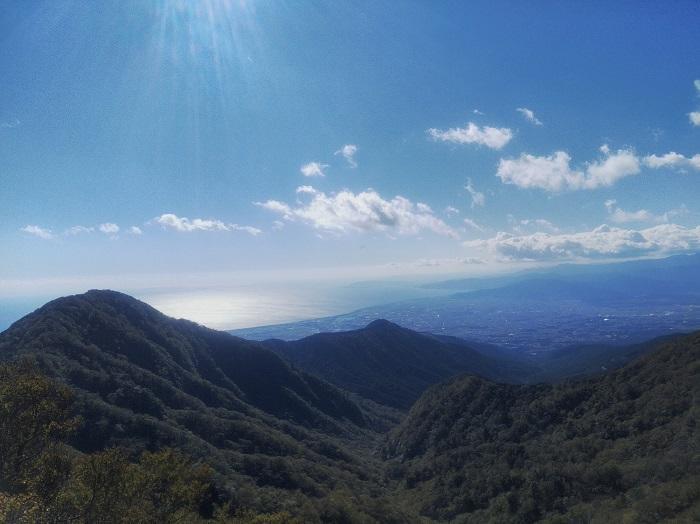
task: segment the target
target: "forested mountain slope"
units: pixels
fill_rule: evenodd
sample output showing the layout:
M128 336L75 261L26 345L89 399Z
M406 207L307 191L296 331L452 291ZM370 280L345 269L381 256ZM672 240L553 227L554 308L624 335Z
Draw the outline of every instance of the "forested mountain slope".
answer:
M394 461L393 474L402 480L403 501L420 512L434 519L464 522L659 522L673 517L678 522L697 522L700 512L700 332L663 343L656 350L618 370L592 379L551 385L501 385L473 376L462 376L431 388L413 406L408 417L390 436L384 452Z
M441 339L413 331L384 320L377 320L362 329L346 332L317 334L295 341L268 340L262 343L267 347L300 368L340 387L382 404L407 410L426 388L460 373L468 373L504 382L521 381L527 374L535 372L535 368L522 361L485 355L471 348L462 341Z
M315 377L293 369L278 356L259 345L185 321L169 318L147 305L119 292L91 291L84 294L54 300L0 333L0 359L9 360L28 358L46 375L70 386L75 392L74 410L84 421L68 441L79 451L92 452L115 446L126 448L132 456L169 445L211 465L220 473L223 484L233 486L241 504L248 504L257 509L303 506L309 500L323 500L338 490L353 488L353 496L376 495L382 465L370 453L381 436L370 428L374 414L364 411L344 392Z

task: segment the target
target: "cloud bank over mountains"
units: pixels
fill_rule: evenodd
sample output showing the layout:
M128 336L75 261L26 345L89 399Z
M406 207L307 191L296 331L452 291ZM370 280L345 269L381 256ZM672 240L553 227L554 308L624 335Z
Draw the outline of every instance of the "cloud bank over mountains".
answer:
M574 233L553 234L541 232L528 235L515 235L504 232L500 232L490 239L468 241L464 242L464 246L485 251L498 258L513 261L527 260L531 261L605 259L667 255L697 251L700 247L700 226L689 228L674 224L663 224L640 230L626 229L602 225L590 231Z

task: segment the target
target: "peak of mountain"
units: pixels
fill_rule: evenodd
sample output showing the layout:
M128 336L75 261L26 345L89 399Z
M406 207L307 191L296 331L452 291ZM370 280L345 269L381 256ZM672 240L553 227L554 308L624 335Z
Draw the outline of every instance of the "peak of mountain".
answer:
M367 447L379 437L367 425L377 416L349 398L349 394L322 380L292 367L277 355L261 346L190 322L169 318L150 306L127 295L109 290L92 290L87 293L55 299L15 323L0 335L0 360L31 359L47 376L66 384L76 392L77 410L85 421L70 443L86 453L117 445L137 450L175 446L194 456L208 460L222 473L241 482L318 494L329 487L329 477L336 484L362 484L368 481L367 463L360 467L357 460L342 450L339 443L360 438Z
M364 330L383 331L397 329L403 329L399 325L384 319L378 319L368 323Z
M462 341L444 340L407 329L386 320L375 320L362 329L342 332L316 334L296 341L269 340L262 343L297 367L320 377L337 386L384 405L407 410L426 388L457 374L467 372L500 381L516 381L531 371L526 363L486 355L470 347Z
M260 345L200 326L190 321L172 319L146 304L125 294L108 290L92 290L82 294L55 299L17 322L0 336L0 354L17 356L32 355L47 363L47 370L74 386L91 391L98 387L91 374L98 371L110 374L117 369L134 369L130 378L150 376L166 381L211 407L223 406L256 409L314 427L346 419L363 426L363 418L358 408L344 397L343 393L313 377L292 369L280 358ZM161 399L156 393L153 409L160 412L170 404L175 408L181 401Z
M698 423L700 416L700 332L658 343L652 352L616 371L585 380L556 384L520 385L498 384L473 376L461 376L427 390L413 406L407 418L391 433L385 450L405 476L407 492L405 502L427 517L443 520L470 522L510 521L514 522L643 521L652 513L654 522L678 517L678 522L692 522L700 513L697 488L700 477L700 437ZM673 497L676 502L669 507L667 497Z
M262 511L296 508L313 522L320 521L318 515L344 503L329 496L336 490L352 490L354 503L366 515L386 505L382 502L381 465L374 452L382 435L374 427L386 427L396 421L396 412L362 401L361 407L349 394L316 377L294 368L263 346L183 320L171 319L147 304L125 294L108 290L91 290L86 293L55 299L18 321L0 335L0 360L28 360L33 368L70 387L74 395L73 412L83 421L67 443L87 455L118 446L134 460L143 452L172 447L189 456L197 463L208 463L216 470L218 486L228 494L233 510L251 508Z

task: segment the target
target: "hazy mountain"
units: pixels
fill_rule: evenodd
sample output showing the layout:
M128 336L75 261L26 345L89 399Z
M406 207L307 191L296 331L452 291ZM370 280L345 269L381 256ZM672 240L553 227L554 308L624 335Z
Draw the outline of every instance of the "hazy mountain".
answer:
M570 264L490 278L453 280L431 285L441 289L460 291L449 295L404 301L366 308L342 315L275 326L268 326L235 331L239 336L255 339L278 338L287 340L296 339L315 333L357 329L378 318L383 318L420 332L449 335L495 345L506 349L540 353L584 344L605 345L629 345L673 333L690 332L700 327L700 255L684 255L655 260L645 260L615 264L585 265Z
M660 343L652 353L616 371L589 380L528 386L499 384L473 376L462 376L431 388L415 403L406 420L390 435L385 454L393 458L395 475L404 481L403 501L427 516L441 520L458 518L460 522L579 522L660 522L675 516L677 522L692 522L700 516L700 332Z
M662 283L666 286L670 285L673 289L666 288L666 292L698 292L700 285L689 280L700 266L700 254L680 255L657 259L649 259L599 264L562 264L547 268L532 269L499 276L445 280L422 285L427 289L438 289L469 292L490 289L502 288L519 282L549 278L575 282L619 282L627 280L642 281L642 290L652 283ZM639 286L632 290L640 290Z
M347 332L318 334L296 341L267 340L263 344L299 368L316 375L333 384L379 403L402 409L408 409L426 388L460 373L470 373L498 381L513 382L535 372L535 368L517 360L505 358L501 355L488 356L470 347L463 341L448 338L442 339L418 333L384 320L376 320L361 329Z

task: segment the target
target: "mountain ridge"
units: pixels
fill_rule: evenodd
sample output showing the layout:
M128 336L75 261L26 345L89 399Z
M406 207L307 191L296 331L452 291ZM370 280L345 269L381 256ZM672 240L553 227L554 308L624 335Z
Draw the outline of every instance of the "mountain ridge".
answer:
M453 337L417 333L382 319L356 331L315 335L295 347L335 358L336 366L377 391L372 376L391 386L408 370L423 381L408 391L419 398L403 418L394 410L338 388L286 362L263 346L183 320L172 319L130 296L103 290L53 300L0 334L0 360L31 359L43 370L75 391L74 413L85 421L68 443L85 456L118 447L133 461L172 446L199 464L210 464L216 472L214 492L237 508L266 512L286 511L305 522L380 522L407 523L428 521L554 523L594 520L648 522L649 515L686 522L700 516L700 439L696 438L700 419L700 332L649 343L647 347L631 347L613 358L635 358L618 370L590 378L532 385L497 382L474 375L454 375L454 354L468 355L468 365L498 362L484 357L499 350L486 345L475 348ZM437 354L445 357L437 367L420 368ZM556 357L571 365L565 352ZM588 364L598 367L597 352ZM288 349L287 342L268 341ZM384 419L381 431L373 421Z
M413 331L383 319L371 321L365 328L341 332L315 334L296 341L268 340L261 343L301 369L316 375L342 388L379 403L400 409L408 409L427 387L461 372L468 372L499 381L518 381L523 374L535 372L526 363L511 361L474 350L465 343L446 342L434 337Z
M382 467L372 452L381 437L374 425L386 427L385 417L394 417L388 408L356 403L349 395L321 379L293 369L279 357L259 345L182 320L172 319L136 299L112 291L91 291L55 300L18 321L0 335L0 360L29 360L48 376L71 387L75 394L74 409L84 422L67 442L80 453L91 453L115 447L125 448L133 458L143 452L172 447L215 468L221 485L237 486L231 496L243 507L279 508L281 499L293 505L327 504L335 490L350 489L370 507L384 495L377 488ZM255 492L255 500L240 499L237 493Z

